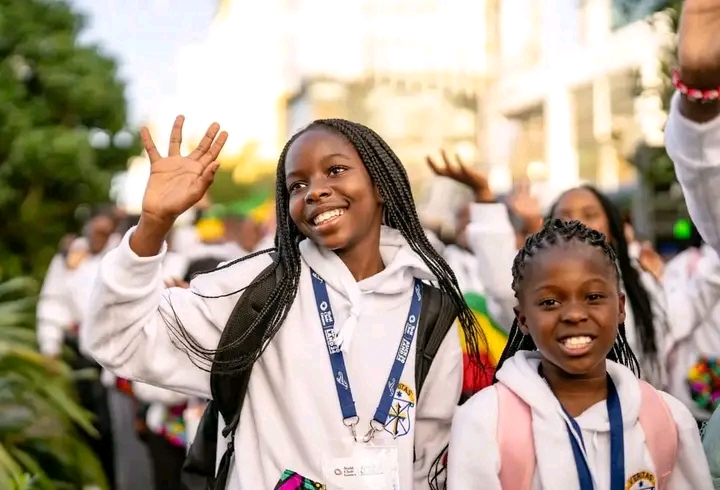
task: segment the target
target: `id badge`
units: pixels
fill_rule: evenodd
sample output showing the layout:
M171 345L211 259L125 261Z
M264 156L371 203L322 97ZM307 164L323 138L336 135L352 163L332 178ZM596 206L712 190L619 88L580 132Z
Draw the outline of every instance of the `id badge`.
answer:
M357 443L349 439L333 444L333 452L323 455L323 474L327 490L399 490L399 467L398 450L395 441L372 441L368 443Z

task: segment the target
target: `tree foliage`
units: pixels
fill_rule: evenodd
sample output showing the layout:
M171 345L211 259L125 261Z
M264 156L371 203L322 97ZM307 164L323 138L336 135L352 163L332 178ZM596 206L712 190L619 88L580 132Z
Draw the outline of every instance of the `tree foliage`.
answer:
M65 364L47 359L38 353L35 346L34 311L37 282L26 278L16 278L0 284L0 414L0 483L0 487L21 490L76 490L92 483L107 489L107 482L97 459L79 435L78 430L95 433L90 420L92 416L79 406L73 394L71 372Z
M125 128L127 115L124 84L118 79L116 62L101 53L97 46L78 44L77 39L86 20L63 1L39 0L0 0L0 146L0 279L28 273L38 276L43 274L62 236L77 227L74 215L79 204L107 201L111 174L123 168L128 158L138 150L137 137L128 133L123 141L99 147L91 145L90 134L116 135Z

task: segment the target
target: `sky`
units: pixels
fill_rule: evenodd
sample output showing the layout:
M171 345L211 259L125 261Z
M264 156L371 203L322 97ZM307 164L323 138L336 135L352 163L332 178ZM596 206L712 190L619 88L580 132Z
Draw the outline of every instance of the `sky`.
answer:
M138 125L175 92L174 62L176 56L181 47L205 37L219 0L69 0L76 10L88 15L88 27L81 37L81 42L99 43L104 50L118 60L120 67L120 75L128 84L127 95L130 106L130 124Z

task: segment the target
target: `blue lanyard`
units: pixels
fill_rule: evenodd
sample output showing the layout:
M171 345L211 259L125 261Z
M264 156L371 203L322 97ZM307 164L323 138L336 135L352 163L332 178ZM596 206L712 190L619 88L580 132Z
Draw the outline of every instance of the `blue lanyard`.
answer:
M610 422L610 447L611 459L610 463L611 475L610 490L624 490L625 486L624 447L623 423L621 406L617 390L610 376L608 374L608 395L606 403ZM580 490L594 490L592 476L584 454L585 446L581 430L574 418L565 411L575 432L580 440L580 444L573 434L570 425L566 424L572 448L580 485Z
M344 424L350 428L357 442L356 426L359 421L353 397L343 354L336 342L334 329L335 321L330 303L326 284L323 279L311 270L315 300L333 372L333 376ZM363 439L363 443L371 440L375 433L383 428L390 412L395 393L408 357L419 322L422 302L423 283L415 278L411 303L402 337L389 375L373 418L370 424L370 429Z

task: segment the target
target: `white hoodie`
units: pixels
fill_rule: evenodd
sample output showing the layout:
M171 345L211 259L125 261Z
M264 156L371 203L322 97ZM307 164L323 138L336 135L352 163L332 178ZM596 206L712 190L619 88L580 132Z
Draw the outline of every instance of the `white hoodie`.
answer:
M559 402L538 372L540 353L520 351L505 363L498 373L498 379L531 407L536 459L536 470L531 490L577 490L578 486L573 454L566 426L566 417ZM448 464L448 490L501 490L499 472L501 464L497 437L498 403L496 387L492 386L480 392L459 408L454 418ZM712 490L712 483L696 423L692 416L680 402L665 393L661 392L678 426L678 442L676 464L664 490ZM638 420L641 398L637 378L630 370L621 365L608 361L607 369L616 386L621 403L624 427L625 469L627 479L641 471L654 471L652 459L645 445L645 437ZM609 420L605 400L592 406L576 419L586 444L589 465L595 481L595 490L609 490L610 464ZM628 482L626 488L639 489Z
M58 253L52 260L44 279L36 308L37 339L40 352L47 356L57 356L61 354L65 332L72 326L74 319L67 302L68 282L74 272L66 267L66 257Z
M682 187L689 213L705 242L712 246L715 251L720 253L720 194L718 190L720 186L720 117L705 123L696 123L685 118L679 112L680 95L676 93L673 97L665 132L667 152L675 164L676 175Z
M328 283L328 293L345 353L346 364L360 420L360 430L364 431L375 411L404 328L415 278L435 280L425 265L396 230L383 227L380 250L387 268L374 276L357 283L340 258L306 239L300 246L303 263L297 295L284 324L254 367L235 440L235 461L227 484L230 490L272 489L284 471L291 470L313 480L322 481L322 455L332 442L350 435L342 420L328 354L315 303L309 266ZM181 322L188 334L205 349L216 349L222 330L242 290L271 262L266 253L194 278L190 289L164 288L161 269L165 246L158 256L140 258L129 247L130 230L117 249L107 255L102 263L84 335L88 346L96 360L119 376L148 383L195 396L210 398L209 374L196 366L169 329ZM408 412L407 433L398 437L401 490L426 489L430 466L449 440L450 422L462 390L462 359L458 330L453 327L444 340L426 380L420 400L416 400L414 373L415 349L413 345L401 378L403 393L398 394L416 403ZM343 327L356 323L354 334ZM375 437L386 439L391 435L384 431ZM346 323L352 315L357 321ZM413 465L413 448L417 459Z
M679 111L679 94L675 94L671 102L671 109L665 131L666 139L666 148L675 165L676 174L681 186L692 219L706 243L714 250L715 254L704 252L696 273L687 283L692 293L689 297L692 301L672 301L678 307L683 308L686 324L683 329L673 329L673 337L675 345L670 353L671 364L671 386L679 392L684 389L685 399L689 400L684 382L687 378L689 364L694 364L699 351L714 355L720 354L720 261L717 255L720 250L720 154L720 117L703 124L693 122L683 117ZM708 414L690 405L699 419L707 418Z

